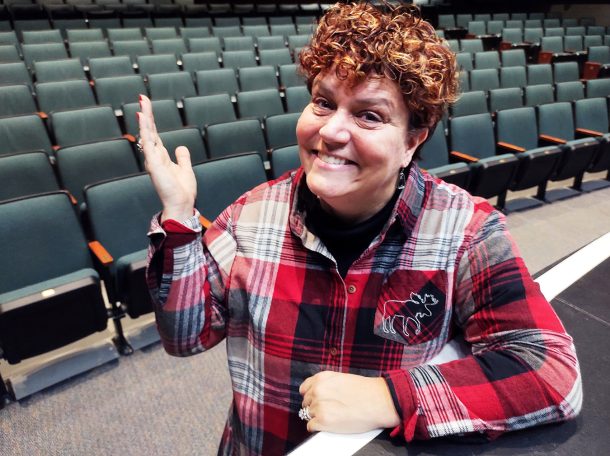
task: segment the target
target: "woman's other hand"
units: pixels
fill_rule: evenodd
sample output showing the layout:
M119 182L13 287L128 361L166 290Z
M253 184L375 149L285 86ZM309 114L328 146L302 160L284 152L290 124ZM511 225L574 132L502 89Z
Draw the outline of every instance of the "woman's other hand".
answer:
M302 407L309 407L309 413L312 418L307 424L308 431L326 431L338 433L356 433L365 432L379 428L391 428L400 424L400 420L393 403L390 392L384 379L380 377L375 378L329 371L324 371L307 378L301 385L299 391L303 398Z
M140 106L141 112L137 113L139 122L141 151L144 155L145 170L150 174L154 187L160 198L163 206L161 220L174 219L181 222L192 216L194 207L197 188L195 176L191 164L190 154L187 148L182 145L175 150L176 164L172 161L157 132L154 120L151 101L148 97L140 95Z

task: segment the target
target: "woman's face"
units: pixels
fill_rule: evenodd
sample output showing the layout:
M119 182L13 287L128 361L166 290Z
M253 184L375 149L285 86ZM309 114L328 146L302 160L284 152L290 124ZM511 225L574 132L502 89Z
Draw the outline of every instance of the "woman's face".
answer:
M380 210L391 198L396 188L400 168L408 165L416 148L427 137L427 130L409 132L409 116L398 85L387 78L369 78L354 87L337 78L333 70L317 76L312 85L312 101L304 110L298 122L296 131L299 147L300 159L306 173L307 183L311 191L319 197L324 208L334 214L346 220L356 222L365 220Z

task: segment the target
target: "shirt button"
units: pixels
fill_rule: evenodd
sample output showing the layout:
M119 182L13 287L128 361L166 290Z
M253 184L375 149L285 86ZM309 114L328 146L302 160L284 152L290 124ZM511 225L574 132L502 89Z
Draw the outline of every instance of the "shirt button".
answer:
M333 347L330 349L330 353L332 357L337 356L338 351L337 348Z
M353 285L349 285L347 290L348 292L348 293L352 294L356 292L357 288L356 286L352 284Z

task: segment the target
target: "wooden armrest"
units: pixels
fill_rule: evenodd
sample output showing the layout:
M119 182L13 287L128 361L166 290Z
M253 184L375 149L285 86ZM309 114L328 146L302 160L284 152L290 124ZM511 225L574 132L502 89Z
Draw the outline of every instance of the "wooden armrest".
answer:
M553 54L552 52L544 51L540 51L538 55L538 63L550 63L552 59Z
M67 192L69 196L70 200L73 205L77 205L78 203L77 199L69 192Z
M514 145L509 143L503 142L497 142L497 145L499 148L506 149L512 152L525 152L526 150L525 148Z
M201 225L207 230L211 225L213 223L202 215L200 215L199 218Z
M129 142L134 143L136 142L136 137L130 134L124 134L123 137L129 141Z
M38 116L42 119L45 120L49 117L48 116L45 112L39 111L41 112L37 112Z
M458 151L452 151L451 150L450 155L462 161L471 162L469 163L477 162L478 158L472 156Z
M567 141L561 138L559 138L544 134L540 134L539 137L540 140L554 144L565 144Z
M89 247L98 260L105 266L110 265L113 261L112 257L99 241L93 241L88 243Z
M595 137L599 137L603 136L603 133L593 130L582 128L576 128L575 132L580 135L587 137L591 136Z

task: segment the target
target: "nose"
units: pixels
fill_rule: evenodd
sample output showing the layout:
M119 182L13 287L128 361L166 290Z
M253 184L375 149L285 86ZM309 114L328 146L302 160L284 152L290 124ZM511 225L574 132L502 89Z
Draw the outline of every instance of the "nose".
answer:
M351 135L349 129L349 119L347 115L340 110L338 110L324 118L324 123L319 130L320 136L324 142L330 145L342 145L350 141Z

